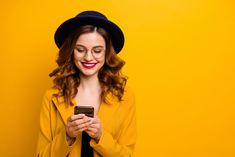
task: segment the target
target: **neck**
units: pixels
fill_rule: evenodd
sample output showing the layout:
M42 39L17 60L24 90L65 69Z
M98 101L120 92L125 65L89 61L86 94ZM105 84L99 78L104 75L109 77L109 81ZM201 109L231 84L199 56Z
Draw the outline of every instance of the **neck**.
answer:
M99 80L97 75L89 77L88 77L81 75L80 76L80 83L78 88L82 89L84 91L96 91L101 89Z

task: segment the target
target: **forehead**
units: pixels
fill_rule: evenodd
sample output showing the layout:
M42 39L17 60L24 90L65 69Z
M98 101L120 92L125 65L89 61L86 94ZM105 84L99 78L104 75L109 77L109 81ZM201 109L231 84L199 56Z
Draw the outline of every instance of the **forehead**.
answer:
M80 35L77 40L76 43L76 45L82 45L89 48L89 47L100 46L104 46L105 48L105 40L99 33L95 32L91 32L89 33L85 33Z

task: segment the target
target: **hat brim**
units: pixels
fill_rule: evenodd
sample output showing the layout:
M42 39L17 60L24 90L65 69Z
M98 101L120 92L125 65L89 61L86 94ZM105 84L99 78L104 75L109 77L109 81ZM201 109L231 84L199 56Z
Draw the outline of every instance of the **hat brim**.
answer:
M68 20L61 24L56 31L54 36L55 42L58 48L60 48L65 40L69 35L71 33L76 29L81 26L84 25L92 25L103 28L104 29L110 34L113 46L116 53L119 53L123 47L124 43L124 35L121 29L114 23L108 20L107 20L100 18L94 17L90 16L92 17L75 17Z

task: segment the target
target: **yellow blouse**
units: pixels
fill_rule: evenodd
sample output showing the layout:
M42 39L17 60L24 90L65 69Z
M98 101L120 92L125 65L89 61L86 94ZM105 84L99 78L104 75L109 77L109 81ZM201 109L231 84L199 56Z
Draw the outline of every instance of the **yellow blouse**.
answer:
M102 135L98 143L97 143L92 139L89 144L93 147L94 153L94 157L129 157L133 156L134 147L135 147L137 133L136 132L136 116L135 101L134 96L132 92L129 88L125 88L125 90L122 101L118 101L117 98L110 94L107 97L110 104L102 103L98 112L98 116L100 119L103 130ZM44 96L40 116L40 127L38 143L37 152L37 156L44 157L79 157L81 152L81 134L78 135L74 144L71 146L67 145L66 136L65 125L68 117L72 115L74 106L65 105L62 97L57 98L52 95L58 92L56 89L51 88L47 90ZM73 99L73 104L75 104L75 99Z

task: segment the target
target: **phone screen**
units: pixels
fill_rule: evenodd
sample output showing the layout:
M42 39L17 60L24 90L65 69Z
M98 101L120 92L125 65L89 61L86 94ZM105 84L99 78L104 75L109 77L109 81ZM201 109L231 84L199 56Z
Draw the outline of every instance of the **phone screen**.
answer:
M94 107L92 106L75 106L74 109L74 114L84 114L89 117L94 117Z

